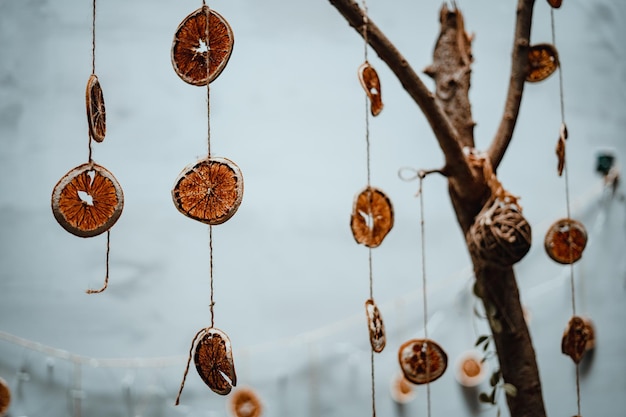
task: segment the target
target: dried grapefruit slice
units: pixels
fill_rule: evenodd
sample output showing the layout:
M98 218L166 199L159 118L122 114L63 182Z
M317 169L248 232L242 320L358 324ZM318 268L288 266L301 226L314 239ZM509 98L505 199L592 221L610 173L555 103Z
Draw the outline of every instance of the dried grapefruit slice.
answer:
M366 317L367 315L370 343L373 350L378 353L382 352L386 344L386 340L385 329L382 317L378 308L373 299L369 299L365 301Z
M405 377L411 382L415 384L423 384L432 382L442 376L446 369L448 360L445 351L436 343L429 339L411 339L400 346L398 353L399 363Z
M96 74L91 74L88 81L86 89L86 109L90 136L98 142L102 142L104 140L106 133L106 115L105 104L102 89Z
M382 111L383 107L381 92L381 86L379 78L375 69L366 61L358 68L358 75L361 85L365 90L370 102L370 111L373 116L377 116Z
M258 417L261 415L263 407L257 394L251 388L239 388L231 394L230 404L230 408L233 415L237 417Z
M173 202L178 210L184 215L201 222L212 225L217 225L223 223L232 217L240 206L243 195L243 176L238 166L228 158L210 157L200 160L185 167L176 180L172 193Z
M204 331L204 334L195 347L194 360L197 371L204 382L215 392L221 395L227 395L236 384L237 380L234 365L230 340L224 332L215 328L209 328Z
M60 179L53 190L51 201L53 214L61 226L69 232L80 237L91 237L102 233L113 226L121 214L124 202L123 191L113 174L100 165L90 162L79 166L73 169Z
M217 78L226 66L231 55L234 43L233 31L227 21L220 14L204 5L190 14L182 21L175 32L171 52L171 59L175 71L183 81L196 86L203 86ZM209 17L209 26L207 34L207 13ZM209 61L209 71L207 71L207 53Z
M564 264L570 264L574 263L580 259L587 242L587 233L583 224L578 221L569 218L565 218L557 221L550 227L546 235L544 243L545 249L550 258L559 263ZM570 238L571 240L571 249L570 246Z
M380 245L393 226L394 218L394 214L390 199L386 196L384 192L374 187L368 186L355 197L351 219L351 227L353 235L357 243L373 248Z
M526 81L531 82L538 82L546 79L553 73L555 72L559 64L558 54L556 48L550 44L544 43L531 46L528 55L529 67L529 71L526 77Z

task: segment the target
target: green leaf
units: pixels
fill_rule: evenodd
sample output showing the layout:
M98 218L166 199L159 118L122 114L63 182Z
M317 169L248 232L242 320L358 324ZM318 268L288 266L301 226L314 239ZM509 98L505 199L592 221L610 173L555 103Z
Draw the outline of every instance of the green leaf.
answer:
M479 298L482 298L482 290L478 282L475 282L472 289L475 296Z
M483 392L481 392L478 398L480 402L485 403L491 403L491 399L489 395L487 393Z
M499 320L492 317L490 317L490 321L489 319L493 332L494 330L494 333L501 333L502 331L502 325L500 321Z
M508 396L512 397L516 397L518 392L516 387L512 384L508 383L504 383L502 386L503 390L505 391Z
M499 369L495 371L494 371L490 378L490 386L495 387L498 383L501 377L501 373Z
M496 387L494 387L490 395L490 400L491 404L495 405L496 403Z
M481 335L477 340L475 344L475 348L476 347L489 340L489 336L487 335ZM489 343L485 344L488 345L488 344Z

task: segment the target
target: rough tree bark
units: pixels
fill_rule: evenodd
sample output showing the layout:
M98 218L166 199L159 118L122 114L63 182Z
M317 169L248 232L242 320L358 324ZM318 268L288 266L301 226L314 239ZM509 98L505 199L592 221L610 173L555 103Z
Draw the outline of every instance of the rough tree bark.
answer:
M442 6L440 18L441 26L433 57L433 63L423 71L435 80L435 92L429 90L406 60L369 17L365 21L362 9L354 0L328 0L362 37L366 24L368 43L393 72L426 117L445 156L445 165L440 172L448 178L449 192L459 225L464 236L491 195L491 191L481 168L472 163L468 150L475 155L473 130L474 126L468 94L470 86L472 56L471 49L471 38L465 31L461 11ZM490 266L472 255L477 288L486 310L492 312L490 323L503 380L517 388L517 396L506 395L511 417L540 417L546 415L534 349L524 317L513 267L499 268ZM512 138L519 111L528 65L528 52L534 0L518 0L514 38L511 57L511 70L507 96L499 127L488 150L480 155L489 159L495 173Z

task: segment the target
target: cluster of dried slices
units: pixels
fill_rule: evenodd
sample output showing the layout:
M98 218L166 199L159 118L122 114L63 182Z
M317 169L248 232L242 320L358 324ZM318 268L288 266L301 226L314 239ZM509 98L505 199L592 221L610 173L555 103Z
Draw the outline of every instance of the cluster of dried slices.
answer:
M260 398L252 388L243 387L237 389L231 394L229 404L230 410L233 416L238 417L259 417L262 413L263 407Z
M353 235L357 243L362 244L370 248L374 248L380 245L393 226L394 220L394 212L390 200L383 191L373 187L368 186L356 196L354 201L350 224Z
M89 133L91 138L98 142L102 142L104 140L106 133L106 113L103 92L97 76L95 74L91 74L88 80L86 90L86 110L89 128Z
M531 82L538 82L546 79L553 73L555 72L559 65L558 53L556 49L553 45L544 43L531 46L528 55L528 61L529 69L526 77L526 81Z
M113 175L105 168L90 161L73 169L60 179L53 190L51 201L53 214L60 225L69 232L80 237L90 237L98 235L111 228L121 215L124 203L123 191L120 185Z
M377 73L373 67L366 60L358 69L358 78L370 101L370 111L373 116L377 116L382 111L383 107L381 92L381 84Z
M571 357L576 364L580 363L585 353L591 350L595 347L595 331L593 325L589 319L577 316L573 316L570 320L563 334L561 348L563 353Z
M585 228L582 223L576 220L568 218L563 218L552 224L545 236L544 245L546 251L550 258L559 263L564 264L573 264L581 258L587 243L587 233Z
M174 70L181 79L190 85L205 86L219 76L225 67L231 55L234 43L234 35L229 23L218 13L205 5L188 15L179 25L175 33L171 50L171 59ZM207 57L209 63L207 68Z
M368 324L370 343L373 350L377 353L382 352L386 344L386 338L385 329L382 317L378 308L373 299L368 299L365 303L365 307Z
M8 410L11 402L11 392L7 383L4 379L0 378L0 416L4 416Z
M411 339L400 346L398 353L398 357L401 369L406 379L415 384L424 384L432 382L441 377L447 368L448 358L444 350L435 342L429 339Z

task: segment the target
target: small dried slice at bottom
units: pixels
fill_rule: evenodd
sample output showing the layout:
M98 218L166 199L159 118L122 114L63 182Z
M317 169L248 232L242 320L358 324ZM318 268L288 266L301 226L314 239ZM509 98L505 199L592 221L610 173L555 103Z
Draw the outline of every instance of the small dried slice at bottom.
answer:
M394 211L390 200L383 191L373 187L368 186L355 197L351 219L351 229L356 242L372 248L379 246L382 242L393 226L394 220Z
M562 4L562 0L547 0L551 7L556 8L560 8L560 7Z
M563 335L561 348L563 353L571 357L576 364L580 363L585 353L594 347L595 343L595 336L593 327L590 321L578 316L573 316L568 323L567 327Z
M263 408L260 399L254 390L247 388L239 388L232 393L230 397L230 407L232 414L236 417L258 417L261 415Z
M231 343L227 335L223 332L215 328L210 328L205 330L204 334L195 347L194 362L198 373L203 381L215 392L221 395L227 395L236 384L237 382L232 353Z
M60 179L53 190L51 201L52 209L55 218L64 229L73 234L80 237L90 237L98 235L110 229L119 218L123 210L124 200L122 188L111 172L99 165L92 162L77 166Z
M386 338L385 329L382 317L378 308L373 299L368 299L365 303L366 314L367 318L370 342L372 349L377 353L382 352L386 344Z
M11 392L7 383L4 379L0 378L0 416L4 416L7 411L11 402Z
M435 342L429 339L411 339L400 346L398 353L398 357L401 369L405 377L411 382L415 384L423 384L432 382L441 377L447 368L448 358L444 350Z
M102 142L104 140L106 133L106 115L105 104L102 89L96 74L91 74L88 81L86 89L86 109L90 136L98 142Z
M214 225L223 223L232 217L240 206L243 195L243 178L240 168L228 158L211 157L202 159L185 167L176 180L172 193L173 202L178 210L183 214L193 219L207 224Z
M377 116L382 111L383 107L381 92L381 83L376 70L366 61L359 67L358 72L359 80L367 95L370 101L370 111L373 116Z
M558 53L556 49L553 45L544 43L531 46L528 55L529 70L525 81L532 82L538 82L544 80L554 73L559 65Z
M546 234L544 245L546 251L550 258L559 263L564 264L573 264L581 258L587 243L587 233L583 224L576 220L568 218L564 218L553 223Z

